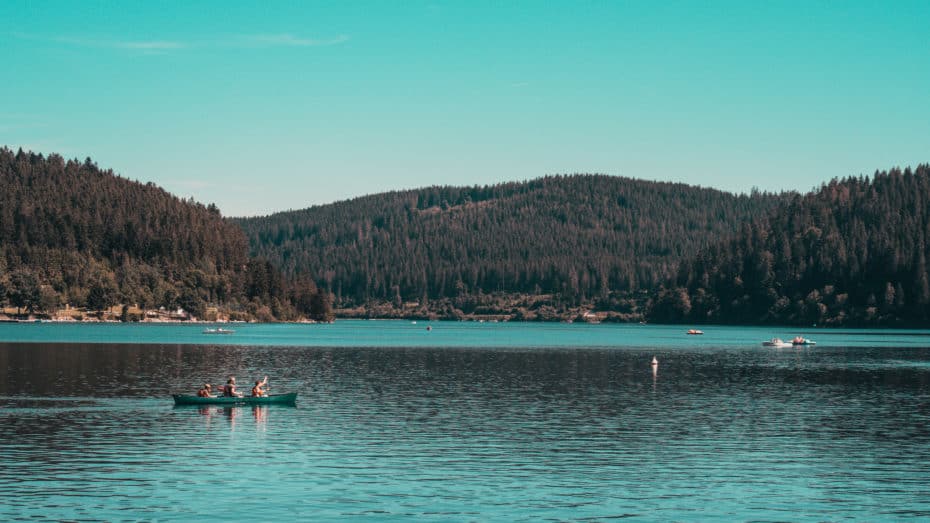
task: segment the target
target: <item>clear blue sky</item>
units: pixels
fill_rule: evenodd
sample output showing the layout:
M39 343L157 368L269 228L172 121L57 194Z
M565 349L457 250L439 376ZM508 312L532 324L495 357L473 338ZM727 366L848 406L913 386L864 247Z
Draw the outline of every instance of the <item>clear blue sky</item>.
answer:
M383 2L54 2L9 0L0 4L0 144L95 161L129 178L157 184L177 194L216 203L226 215L266 214L387 190L438 184L483 184L528 179L555 173L596 172L746 191L751 188L807 190L831 178L930 161L930 2L608 1Z

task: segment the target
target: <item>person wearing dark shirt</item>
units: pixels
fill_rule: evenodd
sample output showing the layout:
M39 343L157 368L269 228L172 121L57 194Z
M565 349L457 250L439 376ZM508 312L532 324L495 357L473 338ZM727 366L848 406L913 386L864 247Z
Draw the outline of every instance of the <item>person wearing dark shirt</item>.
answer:
M243 394L236 392L236 380L234 376L230 376L226 384L223 388L223 397L241 397Z

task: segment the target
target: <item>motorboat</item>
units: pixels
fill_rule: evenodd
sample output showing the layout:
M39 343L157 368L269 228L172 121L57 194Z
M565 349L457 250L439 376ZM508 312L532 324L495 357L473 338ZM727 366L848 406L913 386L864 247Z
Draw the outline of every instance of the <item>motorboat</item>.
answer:
M794 346L809 346L816 345L816 342L806 338L800 336L796 336L798 337L793 338L791 344Z
M778 347L780 348L791 347L793 344L776 337L769 340L762 342L762 345L768 347Z
M686 333L686 334L691 335L703 335L704 333L703 331L695 329L689 329Z
M231 329L227 329L220 327L215 328L208 328L203 331L203 334L231 334L235 332L235 331Z

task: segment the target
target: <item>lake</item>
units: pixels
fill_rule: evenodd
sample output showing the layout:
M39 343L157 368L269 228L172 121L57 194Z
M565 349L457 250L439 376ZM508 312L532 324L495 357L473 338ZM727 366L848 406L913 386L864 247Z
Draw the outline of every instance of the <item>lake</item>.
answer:
M682 326L358 321L340 321L330 325L234 325L231 335L204 335L202 325L0 324L0 520L338 520L515 521L608 519L802 521L930 518L930 331L901 331L704 327L705 336L686 336ZM169 393L192 392L203 382L219 383L233 373L242 387L267 374L274 392L299 391L297 407L174 407ZM815 348L761 348L763 339L798 335L816 340Z

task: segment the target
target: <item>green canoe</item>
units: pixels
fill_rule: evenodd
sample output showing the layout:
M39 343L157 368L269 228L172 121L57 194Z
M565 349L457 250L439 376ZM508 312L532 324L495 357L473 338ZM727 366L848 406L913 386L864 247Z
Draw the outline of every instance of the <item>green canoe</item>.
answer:
M269 395L264 397L253 397L249 396L237 397L226 397L222 396L214 397L200 397L192 395L173 395L175 405L267 405L272 404L291 405L295 404L297 393Z

